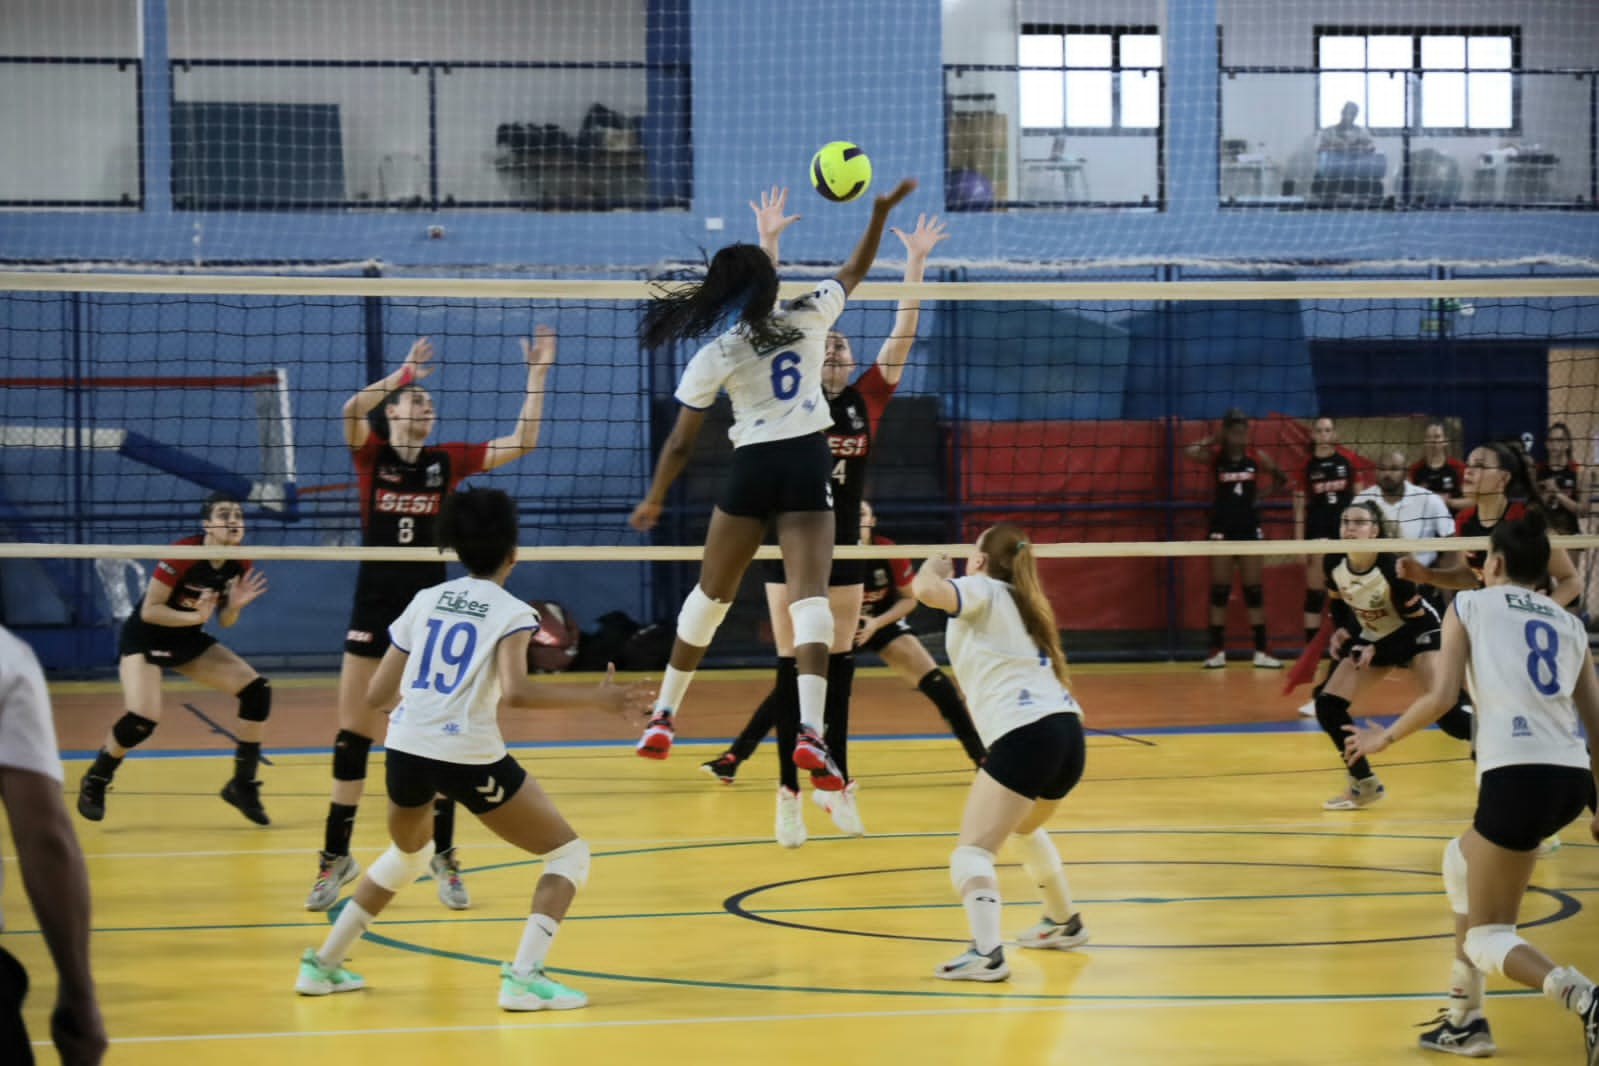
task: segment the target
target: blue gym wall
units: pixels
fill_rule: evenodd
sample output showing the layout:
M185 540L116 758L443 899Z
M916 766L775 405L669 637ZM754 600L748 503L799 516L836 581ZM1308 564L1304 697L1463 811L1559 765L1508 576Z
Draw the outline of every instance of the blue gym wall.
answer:
M943 118L940 0L901 0L890 21L874 3L821 0L781 12L739 0L654 0L651 16L661 21L688 7L694 153L693 206L687 211L570 213L508 211L183 213L171 210L165 0L143 0L146 207L140 212L0 212L0 259L189 261L199 226L209 261L381 261L386 271L474 266L633 268L749 236L750 173L803 188L805 165L815 145L844 135L871 147L881 187L904 173L923 183L902 214L942 210ZM948 396L964 418L1212 416L1230 403L1306 416L1319 409L1310 343L1319 339L1424 339L1420 302L1349 314L1346 305L1238 304L1187 308L1162 329L1153 308L934 309L923 319L924 355L904 388ZM383 352L391 367L419 332L441 337L439 439L481 439L505 431L515 414L524 378L515 342L536 321L550 321L563 336L540 452L487 477L532 504L579 500L588 513L566 529L532 519L529 543L631 543L621 517L647 479L645 373L631 344L630 308L540 310L507 302L446 310L386 301ZM1197 106L1168 128L1166 211L956 214L947 253L967 260L1030 259L1069 248L1149 247L1168 260L1222 256L1261 260L1452 259L1591 254L1599 245L1599 217L1592 212L1265 212L1218 207L1215 111ZM368 378L360 301L185 300L83 296L75 314L66 298L4 298L6 375L59 374L74 363L95 374L243 372L290 364L301 475L333 480L350 472L336 414L341 400ZM298 613L248 612L229 638L246 654L329 653L341 640L354 565L284 564L269 567L276 593L295 596ZM87 455L84 468L37 450L0 464L0 514L85 489L84 509L112 495L111 482L150 472L111 455ZM647 566L561 564L519 570L519 592L570 601L583 625L608 608L652 617ZM249 444L254 422L192 417L196 395L90 394L81 397L96 425L153 424L164 442L203 454L217 449L219 425ZM1175 100L1216 97L1215 0L1168 4L1168 91ZM1599 309L1478 301L1477 315L1453 323L1458 338L1599 337ZM864 203L833 207L801 192L802 223L784 241L786 259L832 263L847 253L867 212ZM41 567L3 568L5 607L47 622L62 613ZM1028 338L1025 358L1058 380L1058 403L1005 378L1017 357L992 341L1001 335ZM187 533L186 515L128 516L90 539L141 540ZM888 330L883 309L850 312L844 329L873 343ZM314 534L257 520L250 536L255 543L311 543ZM42 394L63 409L35 416L69 420L66 393ZM445 226L444 239L427 239L430 224Z

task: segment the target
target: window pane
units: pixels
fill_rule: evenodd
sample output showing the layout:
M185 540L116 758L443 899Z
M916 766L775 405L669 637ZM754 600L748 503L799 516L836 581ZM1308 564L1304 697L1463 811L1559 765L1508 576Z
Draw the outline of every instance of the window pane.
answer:
M1472 37L1468 43L1468 51L1469 67L1476 69L1507 69L1511 68L1512 44L1510 37Z
M1432 128L1461 128L1465 126L1465 75L1461 73L1430 73L1423 75L1421 93L1422 126Z
M1071 34L1066 36L1065 45L1066 65L1070 67L1109 67L1111 63L1111 37L1107 34Z
M1319 75L1320 91L1318 126L1325 127L1339 122L1344 104L1349 101L1354 101L1364 114L1365 87L1366 75L1358 72L1343 73L1324 73Z
M1421 64L1423 68L1434 69L1460 69L1465 67L1465 38L1461 36L1424 36L1421 40Z
M1358 69L1365 67L1365 38L1361 36L1324 36L1319 39L1319 65L1325 69Z
M1403 127L1406 123L1406 86L1409 75L1387 72L1367 74L1367 94L1368 108L1365 114L1356 118L1357 123L1364 126L1389 129Z
M1126 128L1149 129L1158 128L1161 82L1159 73L1152 72L1127 72L1121 74L1121 127Z
M1018 66L1060 66L1063 58L1063 39L1062 35L1042 34L1026 34L1019 37L1018 56Z
M1020 76L1020 121L1023 128L1040 127L1058 128L1064 124L1063 74L1052 71L1021 71Z
M1468 75L1468 114L1470 127L1482 129L1504 129L1512 127L1512 75L1508 73L1473 73Z
M1086 127L1109 128L1112 124L1112 77L1109 71L1068 71L1066 75L1066 107L1067 125L1073 127Z
M1120 38L1120 62L1123 67L1158 67L1162 65L1160 35L1126 34Z
M1413 39L1408 36L1373 36L1369 41L1367 69L1411 69L1413 65Z

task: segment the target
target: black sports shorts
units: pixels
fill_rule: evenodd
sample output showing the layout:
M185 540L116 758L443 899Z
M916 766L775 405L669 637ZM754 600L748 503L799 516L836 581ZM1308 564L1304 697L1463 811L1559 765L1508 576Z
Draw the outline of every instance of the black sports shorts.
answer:
M982 770L1010 790L1031 799L1060 800L1075 787L1084 772L1086 747L1081 715L1060 711L1015 729L1000 737L989 749Z
M512 798L527 779L527 773L509 753L496 762L487 764L462 764L438 760L388 748L385 755L387 792L390 800L400 807L414 808L430 804L436 795L442 795L458 802L474 815L481 815L492 811Z

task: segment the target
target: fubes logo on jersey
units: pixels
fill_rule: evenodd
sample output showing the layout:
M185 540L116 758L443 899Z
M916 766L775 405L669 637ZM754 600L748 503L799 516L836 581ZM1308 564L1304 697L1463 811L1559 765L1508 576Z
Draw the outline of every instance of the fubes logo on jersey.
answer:
M490 607L489 603L476 601L463 593L455 591L443 592L436 604L436 609L442 613L463 615L481 620L487 617Z
M1555 617L1557 613L1548 606L1540 602L1531 594L1509 592L1505 593L1505 602L1511 609L1533 613L1547 617Z
M422 493L400 492L380 488L375 497L375 508L378 512L411 515L430 515L438 513L440 506L440 493Z

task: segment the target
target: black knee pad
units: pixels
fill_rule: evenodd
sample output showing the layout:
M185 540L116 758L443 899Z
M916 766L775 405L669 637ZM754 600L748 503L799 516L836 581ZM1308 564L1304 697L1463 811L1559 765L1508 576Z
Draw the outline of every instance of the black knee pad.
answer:
M1340 743L1344 737L1343 727L1353 723L1349 712L1350 700L1323 691L1315 697L1316 716L1322 727Z
M1245 585L1242 591L1244 603L1248 609L1258 609L1264 606L1264 591L1262 585Z
M1227 606L1230 597L1231 589L1230 585L1214 584L1210 586L1209 602L1212 607L1223 608Z
M269 681L263 677L257 677L237 693L239 704L238 714L241 720L255 722L264 722L269 718L271 709L271 691Z
M1304 613L1308 615L1321 615L1327 599L1327 594L1325 590L1306 589L1303 608Z
M335 780L344 781L364 781L367 775L367 767L370 749L373 743L372 739L348 730L341 729L336 736L333 757L333 775Z
M115 722L111 731L114 739L118 745L126 749L135 748L149 737L157 727L157 722L129 711Z

